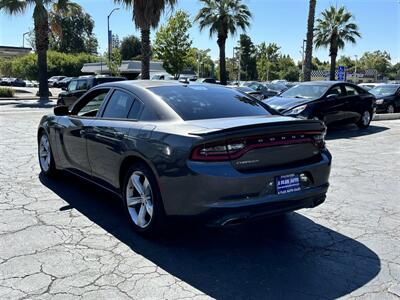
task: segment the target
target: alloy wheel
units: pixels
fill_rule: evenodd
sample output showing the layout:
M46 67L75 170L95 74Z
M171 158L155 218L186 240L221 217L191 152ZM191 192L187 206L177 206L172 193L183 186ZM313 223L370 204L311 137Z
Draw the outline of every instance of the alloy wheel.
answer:
M126 190L126 203L128 208L129 214L132 220L138 227L142 228L146 228L150 223L152 219L153 215L153 194L151 188L150 183L148 179L143 173L139 171L135 171L129 179Z
M390 104L387 108L387 113L394 113L395 111L394 106Z
M46 134L43 134L40 139L39 146L39 158L40 164L43 170L43 171L47 172L50 168L51 159L51 155L50 146L48 138Z
M371 115L369 111L365 111L362 116L362 123L364 126L368 126L368 123L369 125L371 119Z

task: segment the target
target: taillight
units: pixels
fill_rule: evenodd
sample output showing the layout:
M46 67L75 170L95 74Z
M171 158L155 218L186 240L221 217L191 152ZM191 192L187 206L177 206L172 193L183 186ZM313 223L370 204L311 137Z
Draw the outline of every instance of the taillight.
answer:
M226 142L210 143L201 144L192 150L191 160L200 161L225 161L237 159L249 151L257 149L280 146L284 146L298 144L311 143L320 149L325 149L325 131L313 132L297 132L283 133L275 135L261 136L253 136L245 138L232 140L227 140Z
M245 148L245 143L238 142L240 143L233 143L225 144L227 143L215 144L205 144L198 146L193 150L191 158L192 160L203 161L225 161L231 159L231 155Z

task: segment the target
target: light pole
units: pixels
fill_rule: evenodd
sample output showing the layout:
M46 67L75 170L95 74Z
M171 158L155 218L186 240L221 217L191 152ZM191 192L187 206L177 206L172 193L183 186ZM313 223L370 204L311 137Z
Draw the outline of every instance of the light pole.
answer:
M357 73L357 69L358 55L355 55L355 70L354 74L355 80L356 85L358 83L357 80L357 76L358 78Z
M112 34L110 30L110 25L109 23L110 17L114 11L121 9L119 8L115 8L108 14L107 19L108 37L108 58L109 62L111 60L112 44Z
M31 32L25 32L27 33L23 33L23 43L22 47L25 48L24 45L25 39L25 35L29 34Z

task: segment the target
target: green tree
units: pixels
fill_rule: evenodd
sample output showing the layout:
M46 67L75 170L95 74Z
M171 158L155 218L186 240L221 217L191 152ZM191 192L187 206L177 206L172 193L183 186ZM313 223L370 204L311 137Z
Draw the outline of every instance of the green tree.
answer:
M385 75L390 71L391 65L390 61L391 59L390 55L388 52L384 51L376 50L378 51L370 52L365 52L361 57L359 60L358 65L361 68L365 70L372 69L376 69L380 74Z
M330 80L335 80L336 60L339 49L343 49L346 42L349 42L355 44L357 37L361 37L357 24L350 22L353 18L352 14L345 9L345 7L341 7L338 9L332 6L321 13L321 17L317 19L317 24L315 32L315 37L314 41L316 48L325 47L329 47L329 54L331 58L330 73Z
M388 75L389 75L389 79L394 80L400 80L400 63L398 63L392 66Z
M7 77L11 77L13 73L12 70L12 63L11 59L7 58L3 58L5 59L0 59L0 75L3 76Z
M120 68L122 61L121 53L120 53L119 49L113 47L110 60L107 60L107 66L109 70L109 73L113 76L120 76Z
M238 42L238 46L239 50L236 53L238 59L240 55L241 73L241 80L257 80L257 68L256 55L257 53L256 48L248 35L242 33Z
M277 60L276 63L276 68L278 72L279 79L284 79L288 81L298 81L300 73L298 68L292 58L288 55L280 55Z
M136 27L140 29L141 33L141 43L142 47L141 52L142 53L141 60L142 61L141 68L141 75L142 79L150 79L150 65L151 51L150 32L151 28L156 28L160 20L160 17L167 7L173 8L177 1L178 0L159 0L155 1L143 0L114 0L115 3L122 4L127 8L132 9L132 13L134 22Z
M124 37L121 42L120 50L121 56L123 60L127 60L140 58L141 52L141 44L140 39L133 35L129 35L131 36Z
M90 15L85 12L78 4L71 9L66 11L57 7L52 8L49 13L50 27L51 27L49 48L56 51L68 53L82 53L97 54L98 41L93 32L94 26L94 22Z
M352 71L354 68L356 64L354 60L352 60L350 56L347 56L343 55L338 59L337 64L341 66L345 66L346 67L348 71Z
M77 6L76 4L67 0L0 0L0 10L11 15L16 15L25 13L28 9L28 7L33 7L33 14L35 38L35 46L37 54L38 73L39 83L39 92L40 100L48 100L49 92L47 80L48 79L47 66L47 53L49 45L49 7L53 6L58 10L68 11L70 9Z
M264 42L257 46L257 70L259 79L263 81L267 81L277 79L278 75L276 71L276 67L277 61L280 55L280 48L277 44L273 43L267 44Z
M191 27L191 23L189 19L189 15L185 12L181 10L178 10L175 15L169 18L166 24L160 27L156 34L153 49L153 53L156 58L163 61L163 66L168 73L173 74L176 78L188 65L188 53L192 44L188 32Z
M217 35L217 43L219 47L219 60L220 78L221 84L227 85L225 45L229 34L235 34L239 28L244 31L250 25L249 20L250 22L251 14L249 8L239 0L200 0L204 6L200 10L195 18L195 21L199 22L200 28L201 31L208 27L210 36Z
M316 7L316 0L310 0L309 3L308 21L307 24L307 32L306 47L305 51L304 72L304 81L311 81L312 57L313 48L314 30L315 11Z
M210 56L209 54L210 50L211 49L206 49L204 50L195 48L191 48L188 52L188 67L195 71L199 73L198 75L200 78L205 77L215 77L215 66L214 62Z

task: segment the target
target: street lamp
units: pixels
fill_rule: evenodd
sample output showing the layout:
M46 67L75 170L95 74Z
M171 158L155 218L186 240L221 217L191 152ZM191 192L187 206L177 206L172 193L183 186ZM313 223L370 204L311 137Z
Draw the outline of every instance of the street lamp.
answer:
M29 34L31 32L25 32L27 33L23 33L23 43L22 47L25 48L24 45L25 39L25 35Z
M112 44L112 34L110 30L110 26L109 23L110 17L114 11L121 9L119 8L115 8L108 14L107 19L108 37L108 58L109 62L111 60Z

